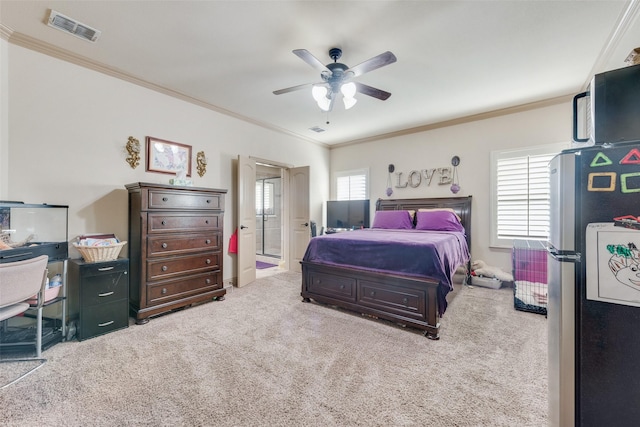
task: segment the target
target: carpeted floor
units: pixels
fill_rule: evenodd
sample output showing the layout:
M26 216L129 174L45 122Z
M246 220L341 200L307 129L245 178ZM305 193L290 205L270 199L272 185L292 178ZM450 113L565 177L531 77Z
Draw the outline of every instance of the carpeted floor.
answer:
M49 361L36 373L0 392L0 426L455 426L547 426L546 317L513 309L513 289L461 288L443 316L440 341L427 340L417 331L313 303L300 302L300 274L287 272L268 277L229 292L225 301L208 303L153 319L146 325L132 324L129 328L82 342L63 342L44 352ZM12 373L1 365L3 379Z

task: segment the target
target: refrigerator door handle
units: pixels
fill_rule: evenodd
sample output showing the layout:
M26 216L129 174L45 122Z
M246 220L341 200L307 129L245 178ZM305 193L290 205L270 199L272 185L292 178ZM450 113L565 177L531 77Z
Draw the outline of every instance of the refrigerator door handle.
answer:
M577 263L581 262L581 254L576 252L566 253L562 253L555 248L550 245L547 249L550 256L554 259L560 262L568 262Z

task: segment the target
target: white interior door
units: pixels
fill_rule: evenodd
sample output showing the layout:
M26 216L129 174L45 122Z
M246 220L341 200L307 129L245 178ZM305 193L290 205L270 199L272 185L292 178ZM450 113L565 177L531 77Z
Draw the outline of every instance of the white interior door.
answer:
M289 229L290 242L289 261L289 270L300 272L301 268L300 262L304 256L310 237L310 207L309 166L290 169L289 178L289 187L288 191L289 199L290 220Z
M237 268L237 286L241 287L256 280L256 222L255 199L256 175L256 161L248 157L239 155L238 158L238 171L237 175L238 187L238 205L237 209L238 239Z

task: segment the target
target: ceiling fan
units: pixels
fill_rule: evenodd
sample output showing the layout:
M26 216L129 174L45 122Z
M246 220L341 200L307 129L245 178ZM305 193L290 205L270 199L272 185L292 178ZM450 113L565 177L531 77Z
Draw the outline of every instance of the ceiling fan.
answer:
M323 111L331 111L335 99L338 94L342 93L346 110L350 108L358 101L354 98L356 92L382 100L388 99L392 94L359 82L353 82L352 79L363 74L393 63L397 60L394 54L388 51L367 60L351 68L344 64L336 61L342 57L342 50L338 48L330 48L329 55L335 62L325 65L306 49L297 49L292 52L321 73L322 82L299 85L274 91L274 95L278 95L311 87L313 97Z

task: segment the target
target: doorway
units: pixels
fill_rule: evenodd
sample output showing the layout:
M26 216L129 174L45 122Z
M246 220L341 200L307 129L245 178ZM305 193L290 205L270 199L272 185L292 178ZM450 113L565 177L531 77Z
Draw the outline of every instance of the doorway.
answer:
M277 266L282 258L283 234L282 172L281 168L262 164L256 164L256 259L258 268L266 268L270 265Z
M281 246L281 254L278 268L290 271L301 272L301 262L310 238L309 224L310 206L309 202L310 184L310 166L294 167L290 165L281 164L248 156L238 155L237 179L238 197L237 222L238 242L236 278L236 286L241 287L255 281L257 269L257 234L255 226L256 216L256 185L258 178L257 167L268 166L273 174L259 178L275 177L279 175L273 171L279 171L282 186L280 202L281 208L281 230L280 234Z

